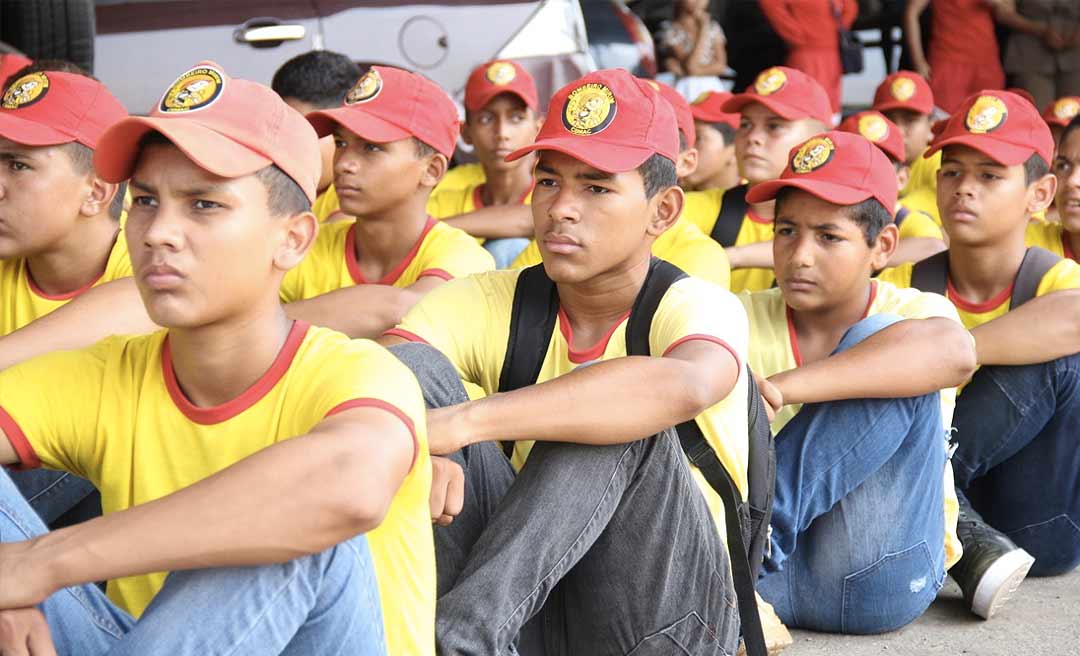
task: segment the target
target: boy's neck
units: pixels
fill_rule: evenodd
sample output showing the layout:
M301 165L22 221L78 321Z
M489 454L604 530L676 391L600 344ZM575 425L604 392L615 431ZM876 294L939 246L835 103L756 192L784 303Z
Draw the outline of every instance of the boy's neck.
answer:
M281 350L293 325L275 297L243 316L197 328L169 328L169 343L173 368L177 381L188 400L198 407L214 407L236 399L268 372Z
M397 266L410 252L423 233L429 219L426 209L426 195L421 199L413 199L378 215L368 215L356 218L355 229L354 256L366 280L380 280Z
M581 283L558 283L558 292L560 305L570 322L574 337L575 348L579 349L593 346L606 336L614 324L630 311L644 283L649 270L650 259L646 256L629 259L625 265Z
M46 250L26 257L29 272L37 288L48 295L58 295L72 292L90 284L102 275L110 257L120 228L118 222L105 215L80 219L75 225L59 242Z
M857 292L840 304L814 311L797 311L790 308L790 314L797 338L802 364L825 359L836 349L847 330L865 317L873 295L873 284L868 278L866 284Z
M953 288L965 300L974 303L982 303L992 299L1013 284L1027 250L1023 237L1023 232L1019 232L1019 239L1010 239L1007 243L1000 245L970 246L954 243L949 246L949 280Z
M485 180L480 187L481 199L485 207L516 205L532 189L533 183L532 168L525 166L516 166L508 170L496 170L490 171L485 168Z

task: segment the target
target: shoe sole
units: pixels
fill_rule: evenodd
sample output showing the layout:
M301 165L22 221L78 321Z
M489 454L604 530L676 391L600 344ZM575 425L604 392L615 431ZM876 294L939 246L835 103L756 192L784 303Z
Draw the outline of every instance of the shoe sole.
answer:
M972 600L972 612L988 621L1008 600L1017 589L1028 573L1034 562L1034 558L1023 549L1016 549L996 560L981 577Z

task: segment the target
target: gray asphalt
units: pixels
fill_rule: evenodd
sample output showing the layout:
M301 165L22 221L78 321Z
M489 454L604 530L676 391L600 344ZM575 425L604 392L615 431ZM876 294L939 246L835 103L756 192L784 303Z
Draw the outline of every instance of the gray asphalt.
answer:
M1025 580L1017 592L992 620L983 622L966 610L959 590L950 579L928 611L917 621L897 632L876 636L848 637L792 630L794 644L782 652L783 656L815 656L841 654L845 656L866 656L884 654L895 656L975 655L980 656L1080 656L1080 569L1066 576Z

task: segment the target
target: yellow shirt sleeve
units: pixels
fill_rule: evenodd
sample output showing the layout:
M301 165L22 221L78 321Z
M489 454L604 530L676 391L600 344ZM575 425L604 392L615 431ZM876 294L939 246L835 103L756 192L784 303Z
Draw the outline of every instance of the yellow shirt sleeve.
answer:
M1063 235L1063 228L1060 224L1037 221L1032 221L1027 224L1025 235L1025 242L1027 247L1041 247L1061 257L1065 257Z
M683 211L681 218L686 220L695 225L706 236L710 235L721 210L723 191L719 189L713 189L704 191L686 192Z
M654 255L675 265L691 276L708 281L725 289L730 288L731 271L727 256L722 246L704 234L693 223L680 219L654 242L651 250Z
M913 211L922 212L929 216L939 225L941 225L940 213L938 208L937 201L936 190L920 189L900 197L901 204Z
M446 279L463 277L475 273L492 270L495 266L493 257L472 237L463 231L438 221L425 239L413 263L409 268L415 272L412 276L405 274L403 278L408 277L407 285L426 275L435 275Z
M1044 276L1037 289L1036 296L1042 296L1057 291L1080 288L1080 264L1068 259L1063 259L1051 268Z
M898 288L904 289L911 287L912 274L914 263L905 263L896 267L889 268L884 270L878 274L877 279L887 282Z
M437 193L449 190L459 190L469 186L474 186L483 183L486 179L486 175L480 163L469 163L460 165L450 169L435 188L433 193Z
M473 201L474 185L459 189L446 189L433 193L429 198L426 209L429 215L440 220L471 212L476 209Z
M335 188L332 183L324 192L317 197L312 207L312 211L320 222L324 222L340 210L340 202Z
M933 218L921 210L910 210L910 212L901 224L899 228L900 239L919 238L928 238L943 239L943 233L941 228Z

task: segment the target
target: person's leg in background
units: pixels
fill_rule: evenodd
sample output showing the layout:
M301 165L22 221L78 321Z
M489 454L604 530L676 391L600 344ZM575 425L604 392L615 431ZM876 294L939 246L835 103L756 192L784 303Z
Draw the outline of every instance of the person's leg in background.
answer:
M483 247L492 255L497 269L502 269L508 268L514 260L529 244L529 238L511 238L489 239L484 242Z
M1028 91L1035 98L1037 107L1041 111L1058 97L1056 93L1056 76L1051 73L1042 73L1035 71L1014 72L1009 75L1009 86L1022 88Z

